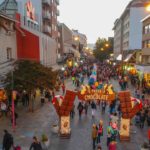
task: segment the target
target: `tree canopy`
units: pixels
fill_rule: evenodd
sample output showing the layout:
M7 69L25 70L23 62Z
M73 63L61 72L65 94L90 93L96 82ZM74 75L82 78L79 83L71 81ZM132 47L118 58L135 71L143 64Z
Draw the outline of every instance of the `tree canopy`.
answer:
M95 45L94 56L99 60L103 62L105 60L110 58L110 54L113 53L113 40L108 40L104 38L98 38Z
M22 61L18 61L13 65L15 66L13 72L12 71L8 73L5 81L6 85L6 89L7 91L11 91L13 85L13 89L18 91L22 90L26 90L26 91L30 92L38 88L54 88L57 78L57 72L52 70L52 68L48 68L37 62L33 61L24 60ZM12 82L13 80L13 84Z

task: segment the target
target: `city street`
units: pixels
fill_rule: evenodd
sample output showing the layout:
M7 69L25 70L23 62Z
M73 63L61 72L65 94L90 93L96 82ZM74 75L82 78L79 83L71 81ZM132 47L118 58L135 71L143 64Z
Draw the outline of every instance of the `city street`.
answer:
M150 150L150 0L109 0L97 0L93 1L81 0L6 0L0 0L0 150L104 150Z
M106 130L108 123L108 109L105 114L106 115L101 115L101 111L99 107L97 106L96 118L92 120L91 113L91 109L88 110L88 114L86 117L84 113L81 120L79 120L77 109L75 109L76 111L75 118L71 120L71 126L72 130L70 139L62 139L57 135L53 134L51 131L51 126L57 122L58 118L54 108L52 104L46 103L45 105L37 110L33 113L25 113L23 108L19 108L19 117L17 121L17 125L16 130L13 134L11 127L10 121L6 118L4 118L0 119L1 124L0 129L1 134L6 127L13 135L15 140L14 140L16 145L21 145L23 149L24 150L28 150L30 145L32 141L32 137L35 135L39 137L40 138L42 134L43 133L47 133L45 134L49 135L50 141L50 145L49 150L92 150L92 146L91 131L93 122L98 123L101 118L104 122L104 135L102 139L101 143L103 150L107 150L106 143ZM140 144L143 144L144 141L147 141L147 127L146 127L142 130L133 126L131 132L131 141L129 142L117 142L117 150L140 150ZM111 80L112 84L113 84L116 91L119 91L119 86L117 82L118 81ZM66 81L66 85L67 89L74 89L73 85L72 87L72 83L69 79L69 81ZM78 104L78 100L76 98L76 105ZM131 88L129 89L133 91L133 88L129 87ZM1 135L0 140L1 141L2 141L2 137ZM136 133L132 132L136 130Z

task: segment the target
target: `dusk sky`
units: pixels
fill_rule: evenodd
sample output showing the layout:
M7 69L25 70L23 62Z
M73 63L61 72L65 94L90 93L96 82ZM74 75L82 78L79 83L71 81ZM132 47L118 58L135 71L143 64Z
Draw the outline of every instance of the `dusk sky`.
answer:
M58 18L60 22L64 22L70 29L77 29L82 33L86 34L88 39L88 43L95 43L97 38L100 37L104 37L106 38L114 35L112 30L114 23L114 22L123 12L126 6L130 1L131 0L60 0L60 4L59 8L60 12L60 17Z

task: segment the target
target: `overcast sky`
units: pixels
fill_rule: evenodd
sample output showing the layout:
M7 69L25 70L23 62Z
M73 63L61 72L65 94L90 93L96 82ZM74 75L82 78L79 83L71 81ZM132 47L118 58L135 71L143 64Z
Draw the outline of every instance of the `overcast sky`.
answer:
M60 0L60 7L59 5L60 14L59 18L58 18L60 22L64 22L70 29L77 29L82 33L86 34L88 39L88 43L95 43L97 38L100 37L106 37L113 36L113 32L112 30L114 22L121 15L124 10L126 6L130 1L131 0Z

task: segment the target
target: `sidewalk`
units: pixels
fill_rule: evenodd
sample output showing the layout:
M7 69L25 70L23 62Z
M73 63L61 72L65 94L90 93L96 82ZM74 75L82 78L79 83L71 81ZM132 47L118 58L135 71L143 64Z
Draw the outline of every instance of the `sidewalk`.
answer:
M15 132L13 132L10 120L9 118L3 117L0 120L0 150L2 149L2 144L1 146L3 135L3 130L6 129L11 133L12 133L14 137L14 141L15 145L19 145L25 150L29 149L29 147L32 141L32 137L35 135L39 137L44 133L46 133L49 137L50 139L51 133L51 126L56 123L56 122L58 119L58 117L52 104L47 102L42 107L40 104L40 100L37 100L36 107L35 111L32 113L33 112L28 112L28 110L27 108L23 108L23 106L18 107L17 110L18 115L17 124ZM59 92L56 92L56 95L61 94L62 94L61 88ZM70 81L66 81L67 87L70 83Z

